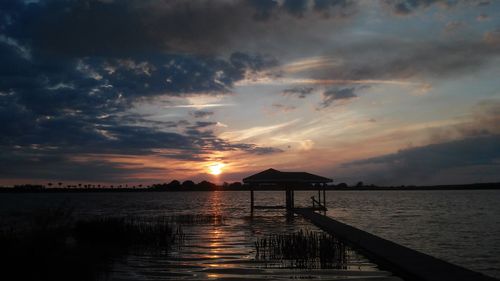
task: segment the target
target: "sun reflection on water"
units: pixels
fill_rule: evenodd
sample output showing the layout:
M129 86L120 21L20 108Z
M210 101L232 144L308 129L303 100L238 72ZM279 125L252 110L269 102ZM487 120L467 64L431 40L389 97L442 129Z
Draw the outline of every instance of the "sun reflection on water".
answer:
M210 260L204 265L207 267L213 269L220 269L235 268L236 264L227 263L223 262L226 258L225 253L227 252L226 247L228 240L231 240L232 233L228 232L227 226L222 224L222 222L215 222L205 232L207 239L203 246L206 247L206 257ZM223 193L216 191L210 193L207 204L211 215L218 217L223 215ZM207 275L208 278L219 278L223 275L212 273Z

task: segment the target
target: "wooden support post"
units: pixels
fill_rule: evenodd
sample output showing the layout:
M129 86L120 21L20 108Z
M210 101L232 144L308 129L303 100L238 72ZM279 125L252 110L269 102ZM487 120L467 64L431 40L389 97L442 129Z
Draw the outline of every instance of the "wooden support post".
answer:
M323 205L325 208L326 210L326 194L325 187L323 187Z
M292 190L291 193L291 207L293 210L294 206L294 190Z
M288 192L289 191L285 189L285 205L286 209L288 209L288 205L289 199L288 194L289 196Z
M286 207L288 211L290 208L290 201L291 200L290 196L291 198L290 194L290 190L287 189L286 192Z
M286 208L287 197L287 193L285 189L285 206Z
M287 211L292 209L292 193L290 189L286 189L286 207Z
M254 191L252 187L250 193L251 209L251 210L252 215L254 211Z

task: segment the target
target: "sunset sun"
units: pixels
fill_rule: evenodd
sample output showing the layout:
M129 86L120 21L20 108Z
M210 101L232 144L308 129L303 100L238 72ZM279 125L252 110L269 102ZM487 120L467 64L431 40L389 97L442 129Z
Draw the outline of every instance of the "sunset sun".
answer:
M220 175L222 172L225 165L221 163L216 163L212 165L211 165L208 167L209 171L210 174L215 175Z

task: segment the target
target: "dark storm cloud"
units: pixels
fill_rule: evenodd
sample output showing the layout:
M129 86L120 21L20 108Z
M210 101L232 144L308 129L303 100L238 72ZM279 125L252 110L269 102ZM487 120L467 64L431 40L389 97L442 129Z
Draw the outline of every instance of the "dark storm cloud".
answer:
M202 58L183 55L173 55L139 56L132 59L111 59L101 58L67 59L41 55L36 53L29 59L25 58L11 45L0 41L0 110L1 123L10 124L2 128L2 139L4 143L9 141L9 137L15 137L27 132L34 135L38 133L55 130L57 126L39 128L64 121L60 130L75 128L88 128L101 125L107 120L101 117L119 113L131 107L133 102L145 98L163 95L177 96L186 94L215 92L222 93L230 90L234 82L243 79L244 72L264 67L268 64L263 58L235 52L228 61L212 58ZM43 134L47 137L60 134L58 132Z
M189 114L196 118L207 118L214 115L214 112L212 111L206 111L199 110L195 111L189 112L191 113Z
M399 150L398 152L371 158L359 160L341 165L350 173L367 180L382 184L421 184L462 183L476 181L480 179L487 181L500 181L497 171L500 167L500 101L496 99L482 101L472 108L471 115L457 124L426 130L430 135L430 140L433 144Z
M279 5L277 1L273 0L247 0L247 1L255 10L253 15L254 19L259 20L268 20L276 11L279 7Z
M160 54L153 56L136 56L132 59L100 60L89 60L90 68L101 76L103 80L114 87L120 87L124 95L131 96L161 95L165 94L174 95L191 94L197 92L225 92L230 90L235 82L243 78L246 71L256 71L276 65L276 61L271 58L259 55L252 55L236 52L226 60L209 57L204 57L185 55L176 55Z
M185 130L186 134L162 131L153 126L135 125L123 125L128 121L120 117L112 117L104 119L93 119L85 115L73 114L56 117L33 120L27 118L27 122L15 122L7 123L0 138L0 142L3 148L10 147L27 148L35 146L48 153L62 154L71 153L89 153L118 154L123 153L131 155L145 155L154 154L155 149L175 149L184 151L184 153L196 155L216 150L237 150L241 144L234 144L223 141L215 136L211 130L198 131L200 129L207 129L217 123L213 122L197 122L193 125L187 126ZM181 127L186 124L167 122L168 127ZM246 144L245 150L250 151L250 144Z
M345 167L361 166L360 167L373 165L377 167L372 175L365 175L372 180L377 180L376 173L387 182L404 182L418 184L422 182L433 178L437 175L443 175L454 170L459 171L463 168L484 167L495 167L498 171L500 156L500 135L489 135L491 136L472 137L454 141L401 150L396 153L352 162L345 164ZM441 178L442 181L455 182L454 178ZM457 173L455 177L459 179L461 175Z
M209 127L214 126L218 123L216 122L211 122L198 121L193 125L187 128L197 130Z
M313 93L314 89L313 87L294 87L296 88L292 88L283 90L282 94L286 96L293 96L299 98L304 98L308 96Z
M107 1L91 0L80 1L74 0L47 0L24 5L7 5L3 19L10 18L15 24L3 25L8 36L18 38L36 48L47 52L72 56L125 56L133 54L155 52L175 52L207 54L222 50L227 50L229 46L237 41L253 42L257 38L274 32L264 22L271 20L286 25L286 21L279 17L289 15L297 20L310 10L312 0L287 0L281 5L271 0L251 1L246 0L236 1L180 0L167 1L145 0L138 1L134 0ZM316 2L315 9L327 12L331 10L341 10L355 6L351 1L323 1ZM346 13L337 12L332 14L344 15Z
M166 132L168 128L177 129L189 126L185 121L155 121L143 116L135 116L125 113L134 103L149 98L166 95L175 96L229 92L235 82L243 78L245 72L267 67L269 62L263 56L234 53L226 60L213 57L175 54L154 54L120 57L93 57L75 58L50 54L31 48L24 48L18 39L4 36L0 38L0 140L0 151L10 159L8 168L2 168L2 178L43 178L78 179L78 173L82 174L81 179L91 177L95 180L112 180L151 170L143 168L131 169L120 169L120 165L94 160L75 162L71 156L87 154L156 155L158 150L170 149L179 152L186 158L199 159L215 149L242 150L252 153L261 153L262 148L250 145L243 147L226 142L221 146L221 141L209 131L201 134ZM208 127L207 124L195 123L196 128ZM17 153L7 153L13 150Z
M175 96L200 92L204 93L229 91L235 82L243 78L246 71L258 70L274 64L275 62L261 56L238 53L231 54L229 61L207 57L203 58L185 55L175 55L161 54L122 59L95 58L69 59L35 53L27 60L15 47L0 40L0 92L13 94L8 99L37 114L52 115L64 110L79 110L87 112L102 113L120 110L129 107L131 102L138 98L156 96L165 94Z
M146 98L165 95L173 96L229 92L236 81L242 79L246 71L256 71L276 64L272 58L235 52L231 54L227 60L206 55L176 54L162 52L169 49L156 40L167 38L177 40L176 36L187 35L195 38L207 30L199 23L210 17L218 18L221 25L221 13L226 13L222 7L210 8L209 2L195 1L191 3L176 1L160 3L156 1L43 1L24 5L19 2L9 5L2 2L2 34L0 38L0 118L2 125L1 143L5 150L15 146L25 150L34 145L49 154L60 155L67 153L121 153L137 155L152 154L155 149L181 149L187 154L196 155L218 146L219 141L211 132L186 134L167 132L158 129L175 128L190 125L173 121L165 122L156 121L141 117L122 114L136 102ZM199 122L191 126L193 130L214 125ZM197 31L189 32L190 26L180 24L189 22ZM142 20L156 20L151 27ZM235 149L228 142L222 148ZM164 29L166 37L156 33ZM176 30L179 26L183 27L182 31ZM153 9L157 6L165 10ZM45 151L46 146L53 149Z
M500 101L497 99L488 99L480 102L472 108L470 117L462 122L454 125L435 128L431 130L429 130L431 142L436 143L449 141L450 137L466 138L487 136L494 135L500 135Z
M154 118L154 115L146 114L122 114L119 118L122 123L126 123L132 125L145 126L163 129L168 128L183 128L191 124L186 120L171 121L169 120L165 121L155 120L150 118ZM105 115L99 116L99 119L104 120L110 120L117 119L116 117Z
M67 181L90 181L113 182L126 182L134 179L134 175L139 173L164 172L156 168L147 168L139 166L125 169L123 167L124 163L96 160L76 161L65 155L56 154L38 151L35 149L26 149L6 150L2 149L3 153L0 156L0 177L5 178L20 178L28 180L34 180L41 179Z
M331 9L329 8L336 7L344 7L344 8L349 6L354 5L354 1L348 0L314 0L314 9L321 11Z
M243 16L246 12L240 3L201 1L154 1L150 0L140 1L129 0L113 1L100 1L96 0L82 1L65 0L61 1L53 1L50 0L24 6L17 19L19 23L11 29L10 34L16 37L25 37L32 41L34 46L48 52L73 56L87 56L91 55L122 56L133 54L162 51L194 51L205 52L204 48L210 48L210 42L220 42L227 39L227 34L223 30L231 31L235 28L239 28L237 18ZM233 24L228 25L223 20L227 20Z
M313 10L317 12L321 12L325 16L330 16L333 14L340 16L348 16L355 11L351 9L356 5L356 1L346 0L316 0L312 1L304 0L285 0L283 4L283 8L289 13L294 16L299 18L303 17L305 13L309 10L310 6L313 6Z
M358 87L336 88L331 88L323 92L322 98L322 102L320 104L320 108L325 108L331 106L335 101L352 99L357 97L357 96L356 92L363 89L367 88L369 86L358 86Z
M30 124L29 131L22 131L16 136L1 136L0 176L7 178L75 180L108 181L126 181L132 179L134 175L151 172L159 172L160 169L150 168L123 163L94 159L77 160L73 157L91 155L95 158L99 155L152 156L158 156L171 159L191 161L203 161L208 160L213 151L243 151L247 153L259 155L283 152L277 148L257 146L253 144L233 143L217 138L210 129L202 132L189 128L184 134L160 131L154 128L141 126L120 125L120 119L109 118L104 124L87 123L79 118L66 118L57 120L46 120L40 124ZM196 124L203 129L211 124ZM165 150L170 152L161 152Z
M473 72L480 69L500 56L500 44L495 43L494 36L485 36L483 41L443 41L439 40L415 42L411 43L397 40L373 41L338 48L335 53L342 53L345 63L340 66L335 65L316 71L311 71L311 75L318 79L338 79L353 80L376 79L404 79L416 77L421 78L444 78Z
M123 121L119 118L103 120L92 119L87 116L70 114L63 116L30 120L24 124L19 124L15 122L6 129L2 129L3 134L0 139L1 146L18 147L40 147L41 151L45 148L51 148L46 152L57 153L122 153L138 155L151 154L153 149L167 148L197 151L196 139L177 133L160 131L153 127L129 125L123 125Z
M305 10L307 10L308 1L306 0L285 0L283 4L284 9L290 13L291 14L297 17L302 17Z
M433 4L438 3L442 3L446 5L449 5L454 3L456 1L442 0L385 0L385 3L389 5L393 10L395 13L404 15L409 14L416 10L420 8L425 8Z
M356 8L357 2L350 0L314 0L314 11L321 13L325 17L337 16L342 17L347 17L351 16L356 13Z
M438 5L442 7L449 8L453 7L457 5L462 4L477 6L482 6L489 5L491 1L479 0L382 0L393 12L399 15L408 15L420 9L427 8L433 5Z

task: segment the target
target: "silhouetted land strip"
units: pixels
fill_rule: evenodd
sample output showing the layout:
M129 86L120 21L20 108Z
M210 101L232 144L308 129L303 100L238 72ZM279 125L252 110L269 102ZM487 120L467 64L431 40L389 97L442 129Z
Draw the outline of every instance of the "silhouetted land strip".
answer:
M187 187L181 186L175 187L171 187L166 184L158 184L150 187L146 187L134 188L130 187L126 188L114 187L86 188L74 187L70 188L64 187L46 187L42 185L23 185L12 187L0 187L0 193L50 193L73 192L77 193L82 192L168 192L191 191L250 191L249 187L245 185L225 186L218 186L214 185L208 186L191 186ZM397 191L412 190L496 190L500 189L500 183L476 183L472 184L448 185L420 186L376 186L372 185L368 186L349 186L340 184L326 187L326 190L364 191L370 191L393 190ZM275 186L267 186L263 187L259 187L259 190L268 191L281 190L285 190L285 187ZM296 186L294 190L317 190L312 186Z
M420 186L353 186L341 187L337 186L333 187L333 190L354 190L352 191L359 190L481 190L496 189L500 189L500 183L475 183L471 184L466 184L444 185Z
M343 241L349 244L379 265L384 267L401 276L407 280L424 281L443 281L447 280L460 281L468 281L472 280L479 281L492 281L499 280L482 274L447 262L408 248L353 227L307 209L298 208L293 211L298 214L303 216L317 226L327 232L338 237Z

